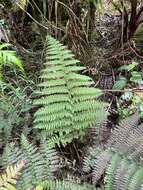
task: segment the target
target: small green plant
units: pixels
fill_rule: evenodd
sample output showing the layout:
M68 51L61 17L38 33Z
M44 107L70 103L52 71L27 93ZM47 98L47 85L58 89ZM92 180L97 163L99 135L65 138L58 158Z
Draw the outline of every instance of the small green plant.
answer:
M16 55L16 51L7 49L13 45L6 43L2 43L4 44L0 44L0 80L4 79L3 78L3 67L6 65L10 65L17 66L20 70L20 71L24 72L24 70L22 62L20 58Z
M121 118L125 118L125 117L130 115L134 113L138 110L139 110L140 116L143 117L143 77L143 73L140 71L138 71L138 67L139 63L133 61L131 64L122 66L119 69L121 75L115 83L113 87L114 90L125 90L125 91L121 96L117 104L118 106L118 112ZM124 77L123 75L124 73Z

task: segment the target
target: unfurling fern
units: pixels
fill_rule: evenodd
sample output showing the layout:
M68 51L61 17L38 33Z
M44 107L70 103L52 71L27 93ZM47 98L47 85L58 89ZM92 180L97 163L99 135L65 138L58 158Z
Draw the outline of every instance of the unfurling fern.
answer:
M34 105L41 106L35 114L34 127L38 129L46 130L47 132L52 138L51 142L56 143L62 142L62 145L72 141L75 138L81 137L85 133L85 129L91 126L101 123L105 119L107 114L104 109L106 105L102 102L94 100L102 94L101 90L94 88L88 86L94 83L90 77L81 75L76 72L83 70L85 68L78 65L80 61L73 59L74 56L71 51L67 50L66 47L52 37L48 36L47 41L47 46L45 56L46 58L44 63L45 67L42 71L41 76L42 82L38 85L39 89L34 93L39 97L34 100Z
M119 126L114 130L110 140L107 145L106 149L99 147L94 148L90 148L90 151L87 156L84 160L84 165L83 170L86 172L92 172L92 180L95 185L104 175L105 190L118 190L116 189L125 190L141 190L143 186L143 168L142 164L143 152L143 126L142 124L138 126L139 116L138 118L137 114L128 118L121 122L120 126Z
M12 144L6 147L4 153L2 160L2 164L6 169L6 166L12 164L16 163L20 160L24 160L26 161L26 165L21 174L18 181L16 186L18 190L26 190L34 188L37 184L44 180L53 179L55 178L54 175L57 170L58 172L59 166L59 157L57 153L54 149L49 147L48 143L46 141L41 144L41 148L38 149L38 148L28 142L26 138L23 135L21 141L21 145L20 147L16 147Z
M21 161L13 166L7 166L5 173L1 174L0 175L0 190L16 190L16 187L17 179L21 174L22 169L24 168L26 163L24 162L26 161L21 160L23 161Z

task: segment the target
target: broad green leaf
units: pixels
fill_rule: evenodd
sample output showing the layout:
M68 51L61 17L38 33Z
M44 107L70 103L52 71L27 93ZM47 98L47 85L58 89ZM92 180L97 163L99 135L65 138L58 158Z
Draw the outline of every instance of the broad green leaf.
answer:
M126 85L127 83L127 79L125 77L121 77L114 83L116 84L114 84L112 89L119 90L123 89Z
M128 65L124 65L119 68L118 70L121 71L131 71L140 63L134 62L132 62L132 63Z
M130 79L130 81L137 83L140 83L138 82L142 81L142 77L141 72L134 71L130 73L132 74L130 75L132 75Z

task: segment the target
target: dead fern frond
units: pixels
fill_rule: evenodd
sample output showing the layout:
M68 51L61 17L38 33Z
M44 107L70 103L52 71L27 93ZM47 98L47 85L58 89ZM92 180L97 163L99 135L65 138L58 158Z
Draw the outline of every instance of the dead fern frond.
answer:
M0 177L0 189L7 190L16 190L16 187L15 186L17 182L18 177L22 174L19 172L23 169L26 163L23 159L22 161L21 161L18 163L12 166L7 166L5 173L1 174Z

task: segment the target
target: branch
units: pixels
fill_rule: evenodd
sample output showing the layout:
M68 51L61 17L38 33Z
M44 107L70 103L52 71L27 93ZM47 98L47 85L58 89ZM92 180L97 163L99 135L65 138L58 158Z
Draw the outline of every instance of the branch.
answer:
M139 11L137 15L136 16L137 28L142 22L143 24L143 20L141 20L139 21L141 15L143 11L143 6L142 6Z
M102 89L102 91L106 93L107 92L143 92L143 89L141 88L134 88L130 89L119 90L113 89Z
M112 4L115 8L116 9L120 12L121 16L122 15L122 11L121 10L118 6L114 1L111 2Z
M135 16L136 16L137 12L136 14L137 8L137 0L130 0L131 6L131 17L130 21L132 22L133 21Z
M138 19L143 11L143 6L142 6L139 11L137 15L137 17Z

